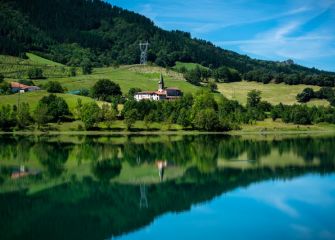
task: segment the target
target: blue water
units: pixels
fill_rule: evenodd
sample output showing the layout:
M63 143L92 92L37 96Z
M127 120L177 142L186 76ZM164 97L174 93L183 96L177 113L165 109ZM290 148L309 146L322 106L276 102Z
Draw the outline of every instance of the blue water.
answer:
M322 176L316 175L308 175L290 180L270 181L254 184L246 188L240 188L216 198L210 201L195 205L188 211L180 213L170 213L156 219L152 224L137 231L124 235L117 239L186 239L335 239L335 175Z
M177 239L265 239L335 239L335 136L283 136L233 137L217 135L150 136L11 136L0 136L0 240L13 239L55 240L62 239L142 239L146 240Z

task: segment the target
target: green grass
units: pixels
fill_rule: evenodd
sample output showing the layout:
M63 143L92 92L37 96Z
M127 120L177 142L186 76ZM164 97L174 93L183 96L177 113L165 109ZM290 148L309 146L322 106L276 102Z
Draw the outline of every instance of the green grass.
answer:
M33 68L37 67L43 69L43 75L48 78L49 77L53 77L55 78L68 76L70 71L70 67L65 66L59 63L54 62L43 58L38 56L31 53L26 53L28 59L24 59L16 57L8 56L4 55L0 55L0 72L10 81L28 78L28 71ZM79 73L81 72L78 68L77 71Z
M183 92L188 93L194 93L201 88L193 85L183 79L181 75L176 73L173 71L167 71L166 69L158 67L141 66L137 65L132 65L130 66L123 66L119 68L106 67L104 68L98 68L94 69L92 74L88 75L80 75L73 77L53 78L51 77L45 80L36 80L34 84L44 84L49 81L59 81L62 85L64 87L69 90L77 90L83 88L90 88L100 79L109 79L119 84L123 93L127 93L130 88L137 87L141 88L143 90L157 90L160 73L162 73L164 77L165 82L165 86L170 87L176 87L180 88Z
M330 132L335 132L335 125L333 124L326 123L322 123L310 125L299 125L291 123L285 123L280 119L276 119L278 120L274 121L271 119L266 119L263 121L257 121L256 123L252 124L245 124L241 126L241 130L234 131L230 132L233 134L250 133L254 133L259 132L257 133L275 132L279 133L280 132Z
M93 73L89 75L82 75L78 68L76 77L68 77L69 68L49 60L40 57L31 53L27 53L28 59L24 59L8 56L0 55L0 73L4 73L7 81L16 81L19 74L22 78L26 78L26 72L31 68L30 64L41 66L47 79L34 81L36 85L43 85L49 81L58 81L68 90L76 90L84 88L90 89L99 79L109 79L119 84L123 93L127 93L130 88L134 87L138 87L144 90L156 90L158 87L158 81L161 73L163 74L166 87L178 87L185 93L196 93L201 87L193 85L185 81L182 75L174 71L155 66L146 66L134 65L122 66L118 68L106 67L93 69ZM281 102L285 104L293 104L298 103L295 96L307 87L311 87L317 91L320 87L316 86L276 84L272 83L266 84L242 81L234 83L218 83L218 91L228 98L238 100L241 104L246 104L247 94L251 90L256 89L262 91L262 99L276 105ZM6 103L13 104L17 102L17 94L10 96L0 96L0 105ZM193 63L187 63L177 62L175 68L179 68L183 66L189 70L197 66L202 67L201 65ZM36 105L39 93L28 94L25 96L32 106ZM330 104L325 100L312 100L307 104L311 106L318 105L328 106ZM63 95L70 103L75 102L78 97L71 95ZM47 93L43 92L42 96Z
M59 81L63 86L69 90L77 90L83 88L91 88L97 80L104 78L109 79L119 84L123 93L127 93L130 88L134 87L138 87L144 90L157 90L160 74L163 73L165 81L165 85L168 87L179 87L183 92L195 93L200 87L195 86L185 81L181 74L160 67L150 66L131 65L118 68L107 67L94 69L92 74L88 75L83 75L79 69L77 69L77 76L73 77L69 77L69 67L63 66L64 65L40 57L31 53L27 53L28 59L22 59L15 57L0 55L0 73L4 74L7 81L16 81L20 79L28 78L27 73L29 69L37 66L42 68L44 76L48 79L38 80L34 81L36 85L42 85L50 81Z
M179 69L183 67L184 67L188 70L190 70L194 69L198 66L199 68L208 69L208 68L196 63L190 63L180 62L178 60L173 68L174 69Z
M63 64L59 63L43 58L32 53L26 53L27 56L32 63L40 65L58 66L64 66Z
M252 82L242 81L243 82L225 83L218 83L218 91L229 99L233 99L238 101L243 104L246 104L247 100L247 93L254 89L261 91L262 93L261 95L263 100L270 102L272 104L277 104L281 103L290 105L298 103L296 99L296 95L301 92L304 88L309 87L313 88L314 90L318 90L321 88L317 86L297 85L287 85L283 83L279 84L270 83L266 84L256 82ZM327 106L329 105L328 101L324 100L314 100L310 102L309 101L308 105L322 105Z
M36 85L42 86L50 81L58 81L68 90L76 90L84 88L90 89L99 79L109 79L119 84L123 93L127 93L130 88L134 87L138 87L144 90L157 90L159 78L162 72L167 87L177 87L186 93L194 93L200 89L200 87L192 85L184 80L181 75L173 71L169 71L163 68L152 66L147 66L131 65L118 68L107 67L94 69L92 74L88 75L83 75L78 71L78 75L74 77L68 77L67 68L61 65L30 53L27 53L29 59L22 59L14 57L0 55L0 72L4 73L8 82L16 81L17 74L12 72L21 72L20 78L27 78L26 73L31 67L32 64L41 66L47 79L37 80L33 80ZM36 107L39 100L48 93L44 91L25 93L20 95L20 101L29 103L32 110ZM89 98L67 94L57 94L64 98L69 105L71 111L73 110L78 98L81 98L85 102L94 100ZM13 105L18 103L18 94L12 95L0 95L0 106L7 104ZM6 64L8 65L1 65L1 62Z
M38 101L44 96L48 96L46 95L50 94L45 91L37 91L33 92L29 92L21 94L5 95L0 95L0 107L7 104L12 105L18 104L18 101L23 102L28 102L30 106L30 110L33 111L36 107L38 103ZM67 103L69 105L70 111L74 112L73 111L76 105L77 101L77 99L82 99L82 102L85 103L89 102L94 101L94 100L88 97L79 96L67 94L55 94L58 96L62 97ZM98 102L99 106L100 105L104 102Z

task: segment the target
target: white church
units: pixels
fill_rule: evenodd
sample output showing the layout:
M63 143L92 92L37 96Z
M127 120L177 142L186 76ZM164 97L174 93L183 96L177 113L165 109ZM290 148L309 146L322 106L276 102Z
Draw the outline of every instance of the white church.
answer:
M182 96L182 92L180 89L172 87L168 88L165 88L164 85L164 80L162 75L161 73L160 79L158 83L158 90L156 91L147 91L137 92L134 96L134 97L136 101L147 100L159 101L162 100L171 100L180 98Z

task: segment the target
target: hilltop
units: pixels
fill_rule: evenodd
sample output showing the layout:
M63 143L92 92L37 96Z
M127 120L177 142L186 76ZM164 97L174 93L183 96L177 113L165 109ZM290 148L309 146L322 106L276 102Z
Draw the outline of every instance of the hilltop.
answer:
M127 65L139 63L139 42L148 40L150 44L148 60L161 67L173 67L177 61L197 63L212 69L224 66L236 70L243 78L251 81L270 82L284 82L288 84L306 84L324 86L334 86L335 78L335 73L300 66L291 61L278 62L258 60L220 48L207 41L192 38L189 33L178 31L166 31L158 27L149 19L136 13L128 11L99 0L92 1L84 0L56 0L52 1L36 0L3 0L0 4L0 53L25 57L25 52L33 52L40 56L60 63L69 66L91 65L95 67L110 66L114 64L120 64Z

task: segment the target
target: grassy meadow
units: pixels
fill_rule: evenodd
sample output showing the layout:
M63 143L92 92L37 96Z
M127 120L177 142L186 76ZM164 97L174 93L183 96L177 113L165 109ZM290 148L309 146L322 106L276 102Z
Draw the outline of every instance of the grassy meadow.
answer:
M270 83L266 84L256 82L240 81L242 82L226 83L218 83L218 91L229 99L233 99L238 101L243 104L246 104L247 100L247 93L252 90L256 89L262 92L262 99L267 101L273 104L279 104L280 102L288 105L297 104L296 95L301 92L304 88L309 87L319 91L320 87L316 86L298 85L287 85L283 83L279 84ZM328 106L329 102L326 100L313 100L308 103L308 105L321 105Z
M8 104L12 105L16 104L17 105L19 101L22 102L28 102L30 106L30 110L33 111L36 107L38 103L39 100L43 97L48 95L50 94L43 90L41 91L29 92L22 94L4 95L0 95L0 107ZM71 112L72 111L73 112L77 102L77 99L81 99L83 104L84 103L94 101L92 98L81 96L66 94L58 94L54 94L61 97L66 101L69 106ZM98 100L98 105L101 105L105 102L99 101Z
M174 69L180 69L184 67L185 69L189 71L189 70L196 69L194 68L198 67L202 69L208 69L208 68L196 63L190 63L180 62L178 60L173 68Z
M35 85L42 86L49 81L59 81L67 91L78 90L84 88L89 89L100 79L109 79L119 84L123 93L127 93L130 88L137 87L143 90L156 90L160 74L163 73L166 87L178 87L185 93L195 93L202 87L192 85L185 80L181 74L169 69L153 66L127 65L116 68L110 67L94 68L92 74L87 75L83 75L78 67L77 70L77 75L70 77L69 72L70 68L58 63L40 57L31 53L27 53L28 60L15 57L0 55L0 73L4 74L5 80L9 82L27 78L27 71L33 67L38 67L42 68L46 79L34 80ZM297 104L296 95L302 91L308 85L294 85L276 84L272 83L266 84L242 81L233 83L218 83L218 95L222 94L230 99L235 99L241 103L246 105L247 93L254 89L262 91L262 99L276 105L281 102L285 104ZM37 91L39 92L23 93L19 98L18 94L8 95L0 95L0 105L11 104L17 104L19 100L23 102L29 102L30 106L34 109L38 103L39 99L48 94L46 91ZM67 94L57 94L64 98L72 111L79 97L84 103L92 100L91 98ZM175 68L186 67L184 68L191 69L202 65L191 63L185 63L177 62ZM313 100L307 105L330 105L326 100ZM320 87L316 86L308 86L317 91Z
M90 88L100 79L109 79L119 84L123 93L127 93L130 88L137 87L143 90L157 90L159 78L161 73L163 74L166 87L177 87L187 93L195 93L200 87L195 86L185 81L182 76L172 71L167 71L166 69L158 67L140 66L135 66L122 66L118 68L109 67L101 68L94 68L92 74L88 75L78 75L74 77L52 78L52 77L45 80L36 80L34 84L43 84L50 80L55 81L59 81L63 86L69 90L77 90L83 88Z

